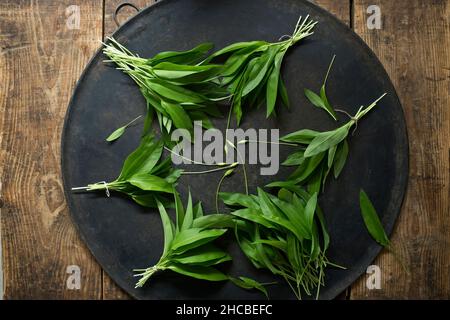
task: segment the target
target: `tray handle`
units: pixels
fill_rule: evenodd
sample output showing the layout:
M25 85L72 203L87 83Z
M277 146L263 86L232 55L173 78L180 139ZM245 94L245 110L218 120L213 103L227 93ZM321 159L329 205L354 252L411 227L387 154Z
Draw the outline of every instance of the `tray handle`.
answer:
M135 12L139 12L140 10L135 4L128 2L121 2L116 8L113 14L113 18L118 28L119 26L120 28L120 24L118 20L117 16L119 12L122 8L127 6L131 7L137 11Z

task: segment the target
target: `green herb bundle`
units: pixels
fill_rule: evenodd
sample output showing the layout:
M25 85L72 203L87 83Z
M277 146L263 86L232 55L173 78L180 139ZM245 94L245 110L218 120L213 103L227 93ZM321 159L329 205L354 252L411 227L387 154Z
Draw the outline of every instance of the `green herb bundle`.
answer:
M267 187L286 187L298 185L302 185L307 186L310 193L320 192L321 191L330 172L333 171L333 175L337 179L345 165L349 150L347 139L352 127L357 125L359 120L372 110L385 95L383 95L366 108L361 107L356 114L344 125L332 131L320 132L312 130L306 129L291 133L281 138L280 140L287 143L297 144L299 146L298 150L291 154L282 164L286 166L297 166L297 168L289 177L286 181L281 181L270 183Z
M242 250L255 267L268 269L274 274L283 277L289 285L299 300L304 292L310 296L316 289L316 299L320 291L320 287L324 285L324 269L329 265L334 265L327 260L326 254L329 244L329 236L327 232L323 215L317 204L317 193L311 195L299 187L295 186L290 188L292 191L282 188L278 191L278 196L271 195L258 188L258 195L248 195L236 193L221 193L220 195L225 204L235 208L230 214L240 219L236 224L235 232L237 240Z
M188 51L174 51L162 52L149 59L138 57L111 37L102 52L119 67L117 68L130 76L138 85L147 102L148 112L145 126L148 130L155 111L161 130L165 129L165 132L170 133L173 127L192 130L194 120L201 120L206 128L212 127L208 117L221 115L214 102L227 98L228 93L212 81L218 77L222 67L217 65L203 63L202 66L198 64L212 47L211 43L204 43Z
M184 208L177 192L174 190L176 213L176 221L175 225L167 213L163 204L157 201L163 227L164 235L164 247L162 255L158 262L154 266L144 269L138 269L134 270L141 273L135 275L141 277L135 287L142 287L152 275L159 271L170 270L188 276L199 279L211 281L223 281L228 280L228 276L212 266L231 260L231 257L223 250L212 244L212 242L223 235L227 230L226 228L215 228L216 225L232 223L230 217L218 215L203 216L203 212L201 204L197 204L194 208L190 194L186 209Z
M127 195L140 205L148 207L157 207L157 201L166 204L170 203L174 185L182 173L182 170L174 170L171 165L171 161L170 157L162 160L163 144L161 140L156 141L154 135L148 134L142 138L139 147L127 157L124 163L120 174L118 178L111 182L101 182L90 184L85 187L72 188L72 190L99 191L105 191L109 197L109 191L115 191L123 193Z
M174 189L175 200L176 218L175 225L169 216L163 204L157 201L163 227L164 235L164 247L163 252L159 260L154 266L144 269L134 269L139 273L135 275L140 278L135 287L141 287L156 273L160 271L169 270L187 276L198 279L210 281L223 281L230 280L236 285L245 289L256 289L262 292L267 296L267 292L263 285L252 279L245 277L234 278L229 276L218 270L215 266L233 259L229 254L213 244L212 242L224 235L228 227L234 227L233 217L229 215L219 214L204 215L201 202L194 206L192 200L190 193L189 193L187 205L185 209L178 194Z
M310 21L308 16L304 19L300 18L292 35L288 39L274 43L270 43L265 41L255 41L234 43L216 52L206 59L205 62L210 62L222 57L227 57L222 69L220 73L220 77L217 81L221 86L226 87L232 96L232 110L236 117L238 126L242 117L242 105L246 105L250 107L254 105L260 105L265 98L267 104L266 115L268 117L275 112L275 105L279 94L282 101L286 106L289 106L289 101L286 89L280 74L281 65L284 57L288 49L301 40L313 34L312 30L317 22Z

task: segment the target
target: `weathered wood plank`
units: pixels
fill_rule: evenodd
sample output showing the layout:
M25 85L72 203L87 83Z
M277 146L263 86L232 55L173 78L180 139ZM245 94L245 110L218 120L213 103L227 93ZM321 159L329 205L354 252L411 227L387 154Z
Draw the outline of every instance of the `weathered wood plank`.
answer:
M313 1L312 2L327 10L338 18L343 22L348 25L350 24L350 0L317 0Z
M366 286L367 276L363 276L352 288L350 296L354 299L368 298L435 299L450 299L450 249L449 189L450 93L450 27L449 23L450 9L450 1L413 0L409 1L369 0L355 0L354 28L376 53L383 63L396 87L404 108L408 129L410 145L410 171L409 186L401 215L397 223L392 239L395 249L411 272L406 273L392 255L384 252L373 263L381 268L381 290L368 290ZM381 30L367 28L367 10L370 5L378 5L381 11L382 21Z
M102 28L102 0L84 1L79 0L49 1L2 0L0 4L0 135L1 222L5 299L90 299L101 297L101 270L81 241L70 218L64 197L60 169L60 137L64 116L74 85L87 61L98 47ZM81 272L80 290L67 290L66 283L68 276L66 272L69 265L78 265ZM78 9L65 11L72 5L78 6L80 14L80 29L72 29L77 23L66 24L66 14L72 17Z

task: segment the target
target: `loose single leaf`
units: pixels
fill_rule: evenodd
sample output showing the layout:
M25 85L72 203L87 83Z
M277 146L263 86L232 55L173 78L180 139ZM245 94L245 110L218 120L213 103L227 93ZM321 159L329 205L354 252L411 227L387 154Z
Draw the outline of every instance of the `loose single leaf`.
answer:
M320 93L320 97L323 103L325 111L327 111L334 120L337 121L337 116L333 108L329 102L328 98L327 98L325 85L324 84L321 88Z
M118 139L124 134L127 127L128 126L123 126L117 129L109 135L106 139L106 141L111 142L112 142Z
M305 95L311 103L315 106L326 110L326 107L324 102L321 97L312 91L308 89L305 89L304 91Z
M359 198L360 202L360 207L363 219L367 229L370 235L380 244L385 247L389 247L390 243L389 239L386 234L380 220L374 207L372 203L366 193L362 190L360 190Z

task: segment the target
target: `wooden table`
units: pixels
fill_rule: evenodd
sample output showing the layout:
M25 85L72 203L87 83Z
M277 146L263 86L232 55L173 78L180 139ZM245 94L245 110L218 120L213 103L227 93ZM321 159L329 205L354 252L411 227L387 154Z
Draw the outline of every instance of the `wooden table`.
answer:
M42 299L122 299L127 297L101 269L80 239L70 218L64 198L60 170L60 138L65 112L75 84L88 60L100 46L100 41L116 29L112 14L120 0L1 0L0 8L0 213L5 299L37 298ZM316 3L335 14L357 32L377 54L388 71L402 101L407 121L410 145L410 164L409 185L402 211L392 238L393 244L411 270L406 273L390 253L384 252L373 262L381 269L381 290L369 290L366 285L368 275L364 275L341 297L351 299L408 298L450 298L449 144L450 140L450 0L316 0ZM69 290L66 285L69 265L78 265L81 271L81 286L79 290ZM367 12L369 5L378 5L381 10L382 22L381 29L368 29L367 18L371 15ZM67 19L73 12L72 4L80 8L80 28L68 27ZM122 20L133 14L134 9L124 7L119 16ZM155 2L147 0L132 0L139 8Z

